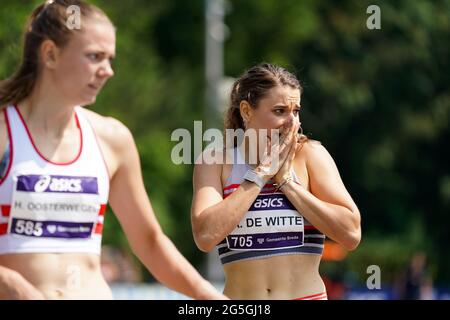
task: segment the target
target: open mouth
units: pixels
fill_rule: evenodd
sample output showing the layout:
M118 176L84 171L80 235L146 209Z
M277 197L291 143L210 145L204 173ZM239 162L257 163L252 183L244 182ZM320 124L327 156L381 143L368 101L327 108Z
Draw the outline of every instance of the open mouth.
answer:
M101 86L92 85L94 84L90 84L87 86L94 90L98 90L100 87Z

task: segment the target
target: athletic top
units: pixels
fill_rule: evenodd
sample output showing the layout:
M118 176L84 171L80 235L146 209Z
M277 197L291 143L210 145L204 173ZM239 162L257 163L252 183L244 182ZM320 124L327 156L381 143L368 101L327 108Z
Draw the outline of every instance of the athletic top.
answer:
M76 106L74 115L80 134L81 143L78 154L74 160L66 163L55 163L45 158L36 147L25 122L17 107L10 106L3 110L7 124L10 156L5 175L0 180L0 254L17 253L64 253L75 252L100 254L104 214L109 192L109 175L93 129L83 114L83 108Z
M323 251L325 236L305 219L295 208L284 194L276 191L272 179L264 187L238 225L226 238L217 245L218 251L222 264L245 260L259 259L273 256L297 254L316 254L321 255ZM238 148L233 148L237 159L233 164L232 170L223 189L224 199L233 193L240 185L247 170L252 169L244 160ZM295 182L299 183L297 176L292 171Z
M0 160L0 179L1 179L6 175L6 171L9 163L10 155L9 141L7 141L3 155L2 159L1 157Z

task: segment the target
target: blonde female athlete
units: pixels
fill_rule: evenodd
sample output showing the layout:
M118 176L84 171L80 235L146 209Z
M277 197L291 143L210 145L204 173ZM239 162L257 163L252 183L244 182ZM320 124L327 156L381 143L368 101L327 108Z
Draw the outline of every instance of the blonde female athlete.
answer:
M242 75L234 84L231 95L231 103L225 122L225 129L244 129L247 138L252 136L248 132L256 132L255 137L264 129L268 130L264 137L276 129L281 133L279 143L274 142L266 148L267 154L260 156L253 166L250 162L252 157L249 146L263 144L260 139L239 144L235 143L223 156L226 164L196 164L194 171L194 192L192 208L192 222L195 241L200 249L207 252L216 247L223 265L226 279L224 293L233 299L327 299L326 289L319 273L319 265L326 235L350 250L356 249L361 237L360 212L344 186L332 157L320 143L297 134L300 127L299 118L301 87L295 76L279 66L263 64L252 68Z
M113 294L102 276L100 265L100 251L104 212L108 200L119 220L135 253L154 276L166 286L197 299L225 299L223 295L197 273L163 232L155 217L143 184L138 153L131 133L124 125L115 119L105 117L81 107L94 103L97 95L113 73L111 62L115 55L115 29L105 14L98 8L81 1L47 1L34 10L26 29L22 65L15 75L0 84L0 262L0 299L111 299ZM81 11L81 29L67 27L68 7L75 4Z

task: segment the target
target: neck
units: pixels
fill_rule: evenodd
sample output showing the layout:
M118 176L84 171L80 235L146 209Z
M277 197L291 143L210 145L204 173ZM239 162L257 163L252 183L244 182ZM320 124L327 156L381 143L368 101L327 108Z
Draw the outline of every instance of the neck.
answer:
M69 102L55 89L55 86L45 85L50 83L43 81L38 81L31 94L17 105L27 124L31 128L35 128L50 137L62 137L67 130L76 128L76 125L73 119L74 110L75 106Z

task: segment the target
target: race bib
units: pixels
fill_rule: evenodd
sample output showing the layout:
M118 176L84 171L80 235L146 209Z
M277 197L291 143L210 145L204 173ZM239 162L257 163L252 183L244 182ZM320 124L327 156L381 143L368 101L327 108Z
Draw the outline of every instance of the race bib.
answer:
M270 194L266 195L259 195L246 214L235 229L226 237L227 245L230 250L240 250L244 251L255 250L269 250L289 248L302 246L304 242L304 219L283 194Z
M8 232L16 236L26 237L72 238L89 238L93 233L100 206L97 177L64 176L60 175L29 175L15 176Z

